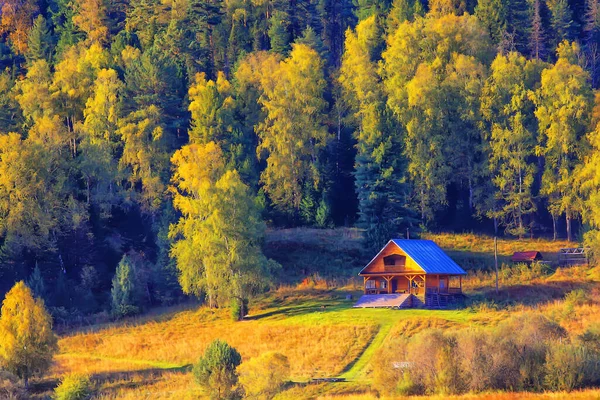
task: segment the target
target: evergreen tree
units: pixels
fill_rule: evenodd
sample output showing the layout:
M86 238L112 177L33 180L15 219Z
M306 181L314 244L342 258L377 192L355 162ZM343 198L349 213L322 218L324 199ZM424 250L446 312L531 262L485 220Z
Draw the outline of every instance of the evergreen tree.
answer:
M51 58L53 38L47 25L45 18L41 15L39 15L34 22L32 27L28 34L28 42L27 51L25 55L28 62L30 63L37 60L43 59L49 62Z
M573 39L573 27L574 29L572 13L569 4L567 0L552 0L548 2L548 4L552 15L551 20L554 37L554 45L558 46L561 42L565 40L569 41Z
M113 315L117 317L123 317L139 313L140 309L139 304L136 298L137 292L137 281L135 276L134 265L131 259L128 255L124 255L117 267L112 281L111 298L111 307Z
M234 388L238 380L236 369L241 363L241 355L232 347L225 342L219 340L215 340L209 345L204 354L195 365L192 372L197 382L205 388L210 394L210 399L236 399L237 395Z
M290 35L288 31L289 19L289 15L283 11L276 10L269 20L269 29L268 33L270 41L270 47L273 52L286 55L290 48Z
M36 263L34 270L27 281L27 285L31 290L34 296L43 299L46 294L46 287L45 282L40 269L37 262Z
M531 34L530 44L531 56L536 59L545 59L546 55L546 39L543 25L542 21L541 10L541 0L535 0L533 8L534 13L533 16Z
M349 30L346 35L346 50L343 57L340 78L344 99L350 103L352 114L352 121L357 127L355 134L357 142L357 153L355 165L356 190L359 201L360 225L367 230L367 247L375 248L380 246L392 236L403 235L405 231L413 222L407 209L406 188L401 184L404 174L404 166L401 155L402 141L402 132L394 128L385 109L385 97L381 80L377 73L378 50L380 46L381 35L375 17L369 17L358 24L355 32Z

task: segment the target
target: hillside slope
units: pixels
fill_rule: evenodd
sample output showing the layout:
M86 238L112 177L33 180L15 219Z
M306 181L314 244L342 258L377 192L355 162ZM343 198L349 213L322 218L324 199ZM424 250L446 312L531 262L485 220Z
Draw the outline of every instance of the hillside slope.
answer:
M352 276L362 263L359 243L352 230L313 232L305 230L270 232L268 248L288 272L299 268L312 260L305 273L299 273L278 289L252 300L250 316L243 322L232 323L226 310L215 310L191 305L168 309L154 315L125 321L111 326L95 327L60 337L60 350L51 377L39 386L39 397L45 395L61 376L69 372L88 373L96 383L101 399L189 399L203 397L203 392L193 382L190 369L210 342L219 337L237 348L245 360L271 350L285 354L290 360L293 383L278 398L316 398L320 396L359 396L370 399L375 393L371 387L373 363L392 348L397 338L408 337L431 327L447 330L479 326L487 329L512 316L534 310L547 316L564 327L569 334L576 335L591 327L600 326L600 304L596 301L600 288L595 270L584 267L554 270L505 266L501 278L501 291L497 295L493 290L493 276L487 272L471 272L463 285L469 299L467 307L456 310L418 310L352 309L353 300L346 300L348 293L356 297L360 287L331 279L325 282L291 284L301 276L319 274L330 276L338 269L350 271ZM467 244L473 239L459 235L431 237L452 252L462 252L467 257L471 251ZM549 253L565 244L536 241L521 241L503 245L503 255L517 249L537 246ZM576 289L584 289L590 296L588 301L575 304L564 300L565 295ZM311 378L342 377L347 381L342 383L306 384ZM472 242L478 251L488 257L487 238ZM460 247L448 248L452 243L463 243ZM319 249L329 249L318 259ZM591 397L598 392L583 392Z

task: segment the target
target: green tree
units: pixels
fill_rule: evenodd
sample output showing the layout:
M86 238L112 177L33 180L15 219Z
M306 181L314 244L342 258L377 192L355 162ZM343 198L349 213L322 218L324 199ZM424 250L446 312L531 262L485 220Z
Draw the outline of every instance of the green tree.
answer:
M118 156L121 142L118 134L118 125L121 115L121 103L120 98L123 88L122 82L118 79L117 72L111 69L102 69L98 73L94 86L92 96L87 99L83 123L77 126L81 140L79 147L80 151L78 157L79 169L85 181L85 194L87 204L96 207L102 216L108 217L111 213L111 208L119 201L118 179L119 181Z
M567 0L548 0L548 6L551 12L551 23L554 36L554 45L557 46L564 41L569 41L573 39L573 21L571 9Z
M238 381L238 376L236 370L241 363L241 356L236 349L232 347L225 342L217 339L211 343L205 351L204 354L195 365L192 372L197 382L209 392L211 399L233 399L238 397L234 388Z
M53 356L57 351L57 340L52 331L52 319L46 310L43 300L34 298L30 289L21 280L7 294L2 304L0 320L0 366L23 379L27 388L29 380L35 373L43 373L50 368Z
M27 281L27 285L31 290L34 296L38 298L43 299L46 294L46 287L45 282L40 269L37 262L36 263L34 270Z
M575 43L562 42L557 51L558 59L555 65L542 72L540 88L536 92L536 107L535 114L538 120L540 137L537 152L545 158L545 167L542 179L541 194L548 199L549 210L554 220L554 233L556 238L556 220L561 214L565 215L567 226L567 240L572 240L571 222L581 210L581 204L577 189L573 182L574 172L583 151L582 140L589 125L592 108L592 91L589 81L589 74L573 61L580 47Z
M375 17L369 17L358 24L355 31L348 30L346 34L345 52L343 56L339 80L343 90L341 101L347 102L352 114L349 122L357 128L354 134L357 141L357 152L355 164L355 184L359 202L360 225L367 229L367 246L371 248L379 247L392 236L400 232L404 233L413 221L407 209L406 189L402 182L405 173L402 158L403 132L394 128L389 114L386 110L383 84L377 72L378 50L381 45L381 33Z
M260 215L261 211L256 200L235 170L226 170L221 149L213 141L204 145L194 144L185 146L174 154L172 160L175 170L172 181L175 208L181 212L182 216L177 223L171 226L169 235L173 240L171 253L180 272L179 279L184 292L198 296L205 294L211 305L226 306L233 300L242 302L261 288L269 278L269 270L274 264L265 258L260 248L265 228Z
M136 298L138 290L134 264L128 255L124 255L117 267L112 281L111 298L112 314L117 317L123 317L139 313L139 303Z
M266 113L265 120L255 128L260 140L257 150L260 157L266 160L267 165L261 176L261 181L267 194L275 206L289 215L293 215L299 210L304 184L320 188L322 178L319 164L320 154L326 145L328 134L324 121L326 104L323 96L326 83L324 78L322 61L315 50L303 44L294 44L289 57L280 63L272 78L272 84L263 86L264 95L260 99Z
M53 39L45 19L41 14L35 20L31 29L28 34L28 40L27 51L25 55L28 63L42 59L49 61L51 57L52 49Z
M412 184L412 199L423 221L430 220L434 212L447 203L446 190L449 183L467 189L469 209L473 207L473 189L476 183L481 140L479 107L478 103L486 72L485 65L491 54L490 41L475 17L467 15L459 16L449 14L438 18L417 19L412 23L404 23L388 40L388 47L384 52L381 72L389 106L406 132L404 139L404 150L408 163L407 168L409 180Z
M491 129L488 139L490 176L496 188L496 206L487 212L489 216L500 219L504 224L508 233L522 237L528 230L524 218L536 210L532 189L536 170L535 149L537 142L537 128L534 116L534 105L532 99L532 93L539 85L542 63L534 61L528 61L518 53L512 52L505 56L499 54L492 64L490 77L486 83L482 101L482 108L485 119Z
M273 52L286 55L290 48L290 35L288 31L289 19L289 15L283 11L275 10L269 21L270 26L268 31L270 42L270 47Z

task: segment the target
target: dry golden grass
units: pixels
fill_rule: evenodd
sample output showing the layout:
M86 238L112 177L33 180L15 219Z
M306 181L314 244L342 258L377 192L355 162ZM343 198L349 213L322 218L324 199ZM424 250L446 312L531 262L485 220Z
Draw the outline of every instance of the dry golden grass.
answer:
M490 236L471 234L459 234L441 233L439 234L427 234L423 235L424 238L435 241L441 248L454 252L463 252L484 253L493 255L494 249L494 239ZM533 250L540 251L545 257L554 255L561 248L577 247L577 243L560 240L554 241L541 238L526 238L522 239L512 238L498 238L498 255L510 256L517 251L526 251Z
M412 396L403 398L414 400L422 399L433 400L443 400L447 399L452 400L518 400L522 399L549 400L577 400L600 399L600 390L594 389L590 390L586 390L570 392L550 393L525 393L521 392L515 393L490 393L468 394L457 396ZM350 395L330 395L318 397L319 400L357 400L396 399L389 397L378 397L372 394L352 394Z
M202 307L197 311L188 311L179 313L169 320L160 322L149 322L143 325L115 327L98 332L77 334L61 339L59 343L62 354L78 356L82 355L118 359L128 362L132 360L177 365L187 365L195 363L211 341L218 338L226 341L239 350L244 358L251 358L268 351L278 351L290 358L292 375L298 379L307 378L316 374L335 375L360 354L361 350L374 334L376 330L376 326L338 324L316 325L290 325L275 321L251 320L237 323L231 322L227 310L212 310Z

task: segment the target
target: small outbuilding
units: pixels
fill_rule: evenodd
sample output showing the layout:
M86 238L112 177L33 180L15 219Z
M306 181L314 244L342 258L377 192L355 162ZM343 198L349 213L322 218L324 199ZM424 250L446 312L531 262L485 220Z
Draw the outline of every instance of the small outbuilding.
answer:
M364 278L364 294L355 305L355 307L389 307L393 308L416 307L443 308L456 301L462 294L462 276L466 275L465 271L459 266L433 241L424 240L392 239L383 248L358 274Z
M542 254L538 251L525 251L521 252L514 252L510 260L514 263L531 263L535 261L539 261L543 260Z

